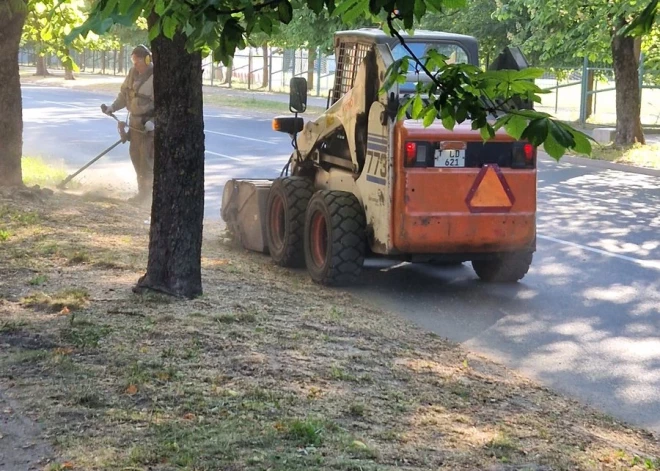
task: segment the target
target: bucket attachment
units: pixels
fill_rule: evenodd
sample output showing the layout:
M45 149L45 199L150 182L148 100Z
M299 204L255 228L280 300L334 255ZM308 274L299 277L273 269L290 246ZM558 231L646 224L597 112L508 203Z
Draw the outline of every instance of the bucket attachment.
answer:
M228 229L235 238L246 249L258 252L267 253L268 249L266 230L267 216L266 212L268 196L273 180L244 180L232 179L227 182L224 188L221 212L222 219L226 222Z

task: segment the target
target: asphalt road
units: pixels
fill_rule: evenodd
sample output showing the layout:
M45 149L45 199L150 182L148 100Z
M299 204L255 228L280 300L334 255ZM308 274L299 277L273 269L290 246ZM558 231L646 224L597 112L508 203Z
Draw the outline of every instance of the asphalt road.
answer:
M368 261L364 281L352 291L476 352L483 353L552 387L628 422L660 432L660 171L625 171L568 159L559 163L542 158L539 175L538 251L529 275L518 285L490 285L479 281L467 263L460 268L439 268L431 266ZM99 112L99 103L111 101L111 96L59 89L23 88L25 155L43 155L74 170L116 140L114 123ZM206 217L217 218L224 181L233 177L276 177L291 151L288 137L271 132L269 116L205 109L206 136ZM121 188L131 188L133 176L125 147L116 149L88 175L89 182L111 182Z

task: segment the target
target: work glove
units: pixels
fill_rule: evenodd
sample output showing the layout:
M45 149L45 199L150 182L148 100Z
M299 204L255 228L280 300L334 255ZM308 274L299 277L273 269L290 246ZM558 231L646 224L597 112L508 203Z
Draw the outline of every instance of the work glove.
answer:
M102 104L101 107L102 112L107 115L109 115L113 113L114 111L112 107L113 106L108 106L104 104Z
M153 121L149 120L144 125L145 131L148 132L153 132L155 128L155 123L154 125Z

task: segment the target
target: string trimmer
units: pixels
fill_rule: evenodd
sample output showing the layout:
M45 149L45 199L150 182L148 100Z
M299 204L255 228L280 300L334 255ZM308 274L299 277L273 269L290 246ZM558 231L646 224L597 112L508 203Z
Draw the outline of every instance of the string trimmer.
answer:
M90 161L76 172L68 176L60 183L57 186L58 189L65 189L66 185L74 178L93 164L116 147L120 144L124 143L128 140L125 134L121 132L122 137L115 143ZM118 123L122 122L113 114L111 113L107 115L115 119Z

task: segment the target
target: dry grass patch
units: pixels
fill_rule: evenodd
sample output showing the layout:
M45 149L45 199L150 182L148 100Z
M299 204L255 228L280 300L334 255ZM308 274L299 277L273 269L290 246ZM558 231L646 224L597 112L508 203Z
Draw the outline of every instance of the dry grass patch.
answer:
M15 236L0 245L0 263L12 276L0 280L0 346L0 385L11 384L10 398L37 415L58 453L52 469L98 470L421 470L443 468L455 470L556 469L655 469L660 451L656 438L647 432L624 426L480 357L468 357L462 349L338 290L321 288L311 283L305 274L276 267L264 257L221 245L213 222L207 222L203 264L204 296L187 302L157 295L137 296L130 291L146 263L147 232L142 211L116 202L87 201L58 193L43 202L3 199L0 206L18 218L3 219ZM104 257L108 260L132 260L121 268L98 263ZM74 251L89 255L85 263L70 263ZM23 214L31 214L29 223L19 221Z
M612 146L594 146L593 151L592 159L603 160L611 162L650 168L660 169L660 144L654 143L646 145L636 144L628 148L619 148Z

